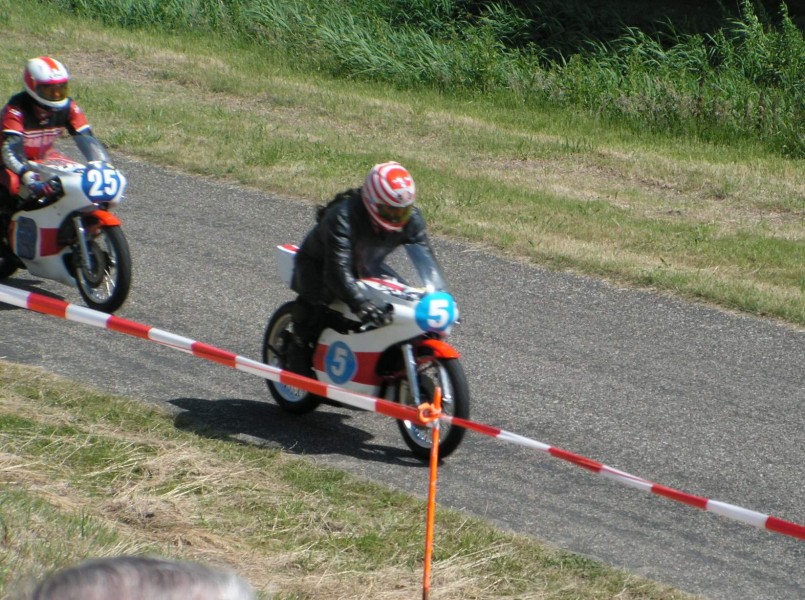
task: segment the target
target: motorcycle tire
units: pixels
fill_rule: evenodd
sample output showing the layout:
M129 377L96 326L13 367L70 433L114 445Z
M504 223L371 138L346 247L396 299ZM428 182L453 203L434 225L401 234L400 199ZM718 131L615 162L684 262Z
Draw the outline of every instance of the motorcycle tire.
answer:
M290 340L294 302L292 301L284 304L277 309L270 319L265 331L262 350L262 362L285 370L285 357L287 342ZM287 412L295 414L304 414L315 410L324 399L319 396L301 389L269 380L265 380L272 396L281 408Z
M469 389L464 371L458 359L435 358L419 371L420 399L430 403L437 385L442 389L442 413L465 419L469 419L469 408L470 402ZM424 462L429 459L432 445L430 428L421 426L407 420L398 420L397 424L405 442L414 455ZM454 452L462 440L465 433L464 427L454 426L440 422L439 458L445 458ZM393 388L395 401L404 405L415 407L415 403L406 377L397 381Z
M0 213L0 280L7 278L16 272L19 267L19 262L6 241L4 231L8 229L9 217L4 213Z
M86 303L90 308L111 314L123 305L130 291L132 268L129 247L120 226L102 227L96 237L88 241L90 256L91 268L87 269L82 265L78 251L73 251L76 270L75 278L79 292Z
M0 280L6 279L15 273L19 267L19 262L15 255L0 241Z

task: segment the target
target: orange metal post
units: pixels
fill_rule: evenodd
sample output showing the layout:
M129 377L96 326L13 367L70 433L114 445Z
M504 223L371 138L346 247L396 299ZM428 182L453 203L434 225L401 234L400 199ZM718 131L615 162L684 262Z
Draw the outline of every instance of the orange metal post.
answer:
M438 417L441 411L442 392L440 387L436 387L434 394L433 405L435 418L432 428L432 446L430 456L429 491L428 496L425 554L424 564L423 587L423 600L428 600L430 590L431 568L433 549L433 537L436 502L438 467L439 433L440 433Z

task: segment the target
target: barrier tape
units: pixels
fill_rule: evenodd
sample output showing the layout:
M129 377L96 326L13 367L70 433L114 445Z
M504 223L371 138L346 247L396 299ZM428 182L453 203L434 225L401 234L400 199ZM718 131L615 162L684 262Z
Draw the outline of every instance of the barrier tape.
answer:
M426 426L422 419L430 420L425 410L420 418L420 411L390 401L361 394L273 367L197 341L146 325L46 296L13 288L0 284L0 301L19 307L68 320L106 329L149 340L171 348L279 383L303 389L314 394L366 411L375 412L400 420L408 420ZM694 495L661 485L613 468L592 459L498 428L441 413L439 420L497 439L543 452L586 469L613 481L762 529L805 540L805 526L731 504Z

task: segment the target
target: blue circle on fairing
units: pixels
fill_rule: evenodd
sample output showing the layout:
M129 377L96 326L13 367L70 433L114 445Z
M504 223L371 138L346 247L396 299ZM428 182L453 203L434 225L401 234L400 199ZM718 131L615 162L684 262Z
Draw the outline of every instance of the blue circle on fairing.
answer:
M351 380L357 370L357 359L354 353L343 341L338 341L329 346L325 356L325 370L329 378L336 384L343 384Z
M117 196L121 189L121 180L118 171L106 163L94 162L85 169L82 176L82 189L87 198L93 202L111 202Z
M455 301L449 293L445 292L436 292L424 296L416 307L415 312L415 316L417 324L423 331L436 332L443 332L456 322L457 310Z

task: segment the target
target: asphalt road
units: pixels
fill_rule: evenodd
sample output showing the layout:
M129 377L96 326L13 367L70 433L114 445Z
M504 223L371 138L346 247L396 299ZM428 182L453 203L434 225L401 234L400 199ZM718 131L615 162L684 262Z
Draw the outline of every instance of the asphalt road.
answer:
M650 292L622 289L590 278L551 272L494 256L478 248L436 238L435 245L461 309L463 321L450 340L462 353L473 399L473 419L587 456L651 481L805 524L805 333L783 325L729 313ZM499 525L714 600L805 598L805 542L758 529L623 486L546 455L471 433L440 469L439 503L486 518ZM118 157L130 181L129 197L119 210L135 263L133 291L119 315L259 360L263 327L274 308L293 297L281 284L273 261L276 244L299 241L313 220L312 206L174 173ZM302 418L285 415L271 402L263 380L138 339L9 307L0 307L0 358L40 366L61 375L173 409L178 427L202 430L205 424L235 436L290 451L423 497L427 494L426 468L411 458L392 421L378 415L327 406ZM20 273L8 281L27 290L56 294L80 305L78 291Z

